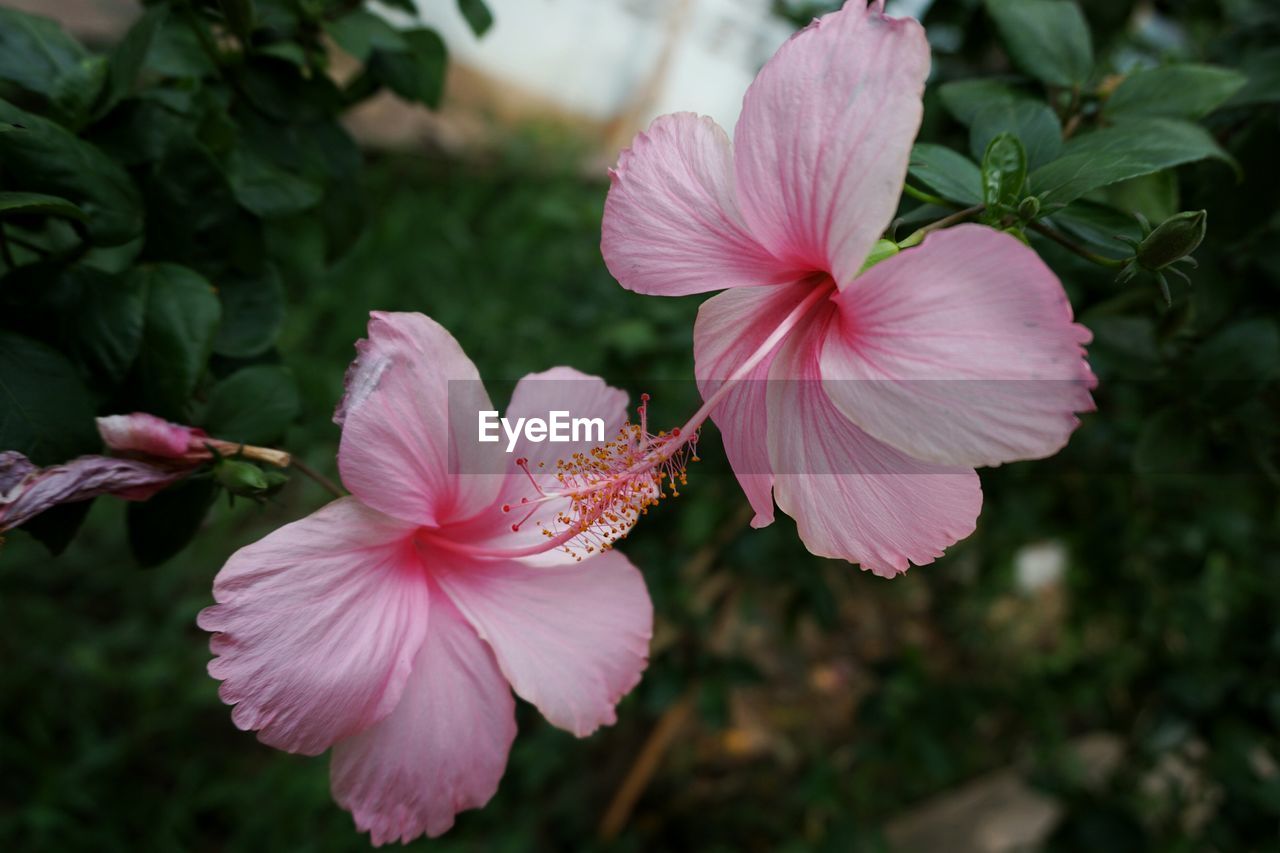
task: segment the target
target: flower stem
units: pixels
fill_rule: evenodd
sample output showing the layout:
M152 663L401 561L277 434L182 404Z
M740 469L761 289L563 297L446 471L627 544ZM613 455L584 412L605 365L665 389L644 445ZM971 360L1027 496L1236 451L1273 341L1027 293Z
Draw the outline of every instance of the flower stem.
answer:
M914 232L898 244L900 249L909 248L920 244L928 233L946 228L969 219L985 210L985 204L978 204L958 211L948 216L926 225Z
M909 196L922 202L942 207L957 208L963 206L944 198L925 192L909 184L904 184L904 193Z
M291 467L309 478L336 497L345 497L347 493L330 479L295 456L291 458Z

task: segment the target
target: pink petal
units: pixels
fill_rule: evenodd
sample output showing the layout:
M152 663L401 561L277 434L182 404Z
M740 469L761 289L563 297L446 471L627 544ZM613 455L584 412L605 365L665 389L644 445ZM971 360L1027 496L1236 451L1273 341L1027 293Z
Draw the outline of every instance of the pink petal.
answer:
M796 284L781 288L744 288L725 292L709 299L700 308L694 328L695 373L703 400L709 399L766 339L810 289L810 284ZM726 455L755 513L751 526L760 528L773 522L773 480L767 445L766 380L772 360L771 356L762 361L746 378L735 381L734 387L713 410L711 416L721 433Z
M777 283L794 277L760 246L743 222L735 201L733 167L728 137L712 119L688 112L660 116L621 153L607 198L602 226L602 253L611 273L625 288L645 294L677 296L736 286Z
M1030 248L1011 236L979 225L964 225L931 234L923 244L877 264L836 298L840 313L821 354L821 369L827 392L839 410L873 436L916 458L947 464L977 466L1051 455L1063 447L1079 422L1073 413L1094 409L1089 391L1096 382L1083 356L1090 332L1072 321L1071 307L1058 279Z
M455 563L453 568L438 574L440 585L495 652L499 666L518 695L537 706L550 722L581 737L616 720L614 705L637 684L647 663L654 613L642 576L620 552L610 550L573 565L534 567L516 562L479 561Z
M735 136L735 174L743 218L760 243L776 256L794 265L831 272L840 288L855 278L870 250L892 219L906 174L911 146L921 121L923 88L931 63L924 31L915 20L885 18L876 7L867 10L861 0L851 0L843 10L824 16L784 44L762 70L746 94Z
M407 843L423 834L436 837L452 827L457 812L484 806L497 790L516 731L513 697L489 649L437 587L433 588L425 639L417 655L398 705L386 720L334 746L331 764L331 789L338 804L352 812L358 830L370 832L375 846L395 841Z
M198 626L216 633L209 646L217 657L208 664L211 676L223 681L219 693L224 702L235 705L232 719L242 730L258 730L262 742L293 753L318 754L338 740L363 730L392 712L409 675L411 662L423 641L428 594L424 569L411 540L413 528L362 505L355 498L342 498L236 552L216 577L213 590L216 604L200 612Z
M190 473L190 469L158 465L140 460L91 455L78 457L62 465L37 468L23 455L15 451L0 452L0 531L11 529L60 504L82 501L104 494L110 494L130 500L144 500Z
M206 436L203 430L172 423L147 413L133 413L96 418L98 430L107 447L118 452L139 453L158 457L177 458L184 456L189 450L201 448L199 439Z
M586 430L580 431L581 442L530 442L522 433L511 452L507 454L508 438L500 429L499 445L489 445L500 458L495 470L505 471L497 502L466 522L441 529L440 534L466 544L505 549L521 548L543 541L543 529L551 529L558 515L569 510L568 498L539 502L531 516L521 500L532 501L540 496L539 488L546 492L562 487L556 478L556 461L569 458L575 452L588 453L593 447L615 439L627 418L628 394L607 384L601 379L567 367L557 367L541 373L527 375L518 382L504 416L514 425L517 419L535 417L547 420L551 411L568 411L571 418L601 419L603 431L591 430L592 440L587 440ZM538 564L576 562L576 558L557 549L527 559ZM514 463L519 457L527 460L529 475ZM511 530L514 523L522 522L518 531ZM593 440L596 435L603 435L603 441ZM504 512L501 505L509 505L510 511Z
M974 470L920 462L871 437L845 418L825 394L818 366L818 349L824 327L832 321L834 309L828 308L797 329L777 356L770 376L768 395L770 461L775 472L775 497L780 508L795 519L799 534L811 553L853 561L881 576L891 577L906 570L911 562L923 566L942 554L946 547L973 532L982 501L980 482Z
M475 448L477 411L493 409L475 367L452 336L436 322L420 314L372 312L368 338L357 343L357 358L348 371L345 395L334 417L343 428L339 452L339 469L345 486L366 504L406 522L435 526L470 516L494 501L498 478L476 474L484 465L463 451Z

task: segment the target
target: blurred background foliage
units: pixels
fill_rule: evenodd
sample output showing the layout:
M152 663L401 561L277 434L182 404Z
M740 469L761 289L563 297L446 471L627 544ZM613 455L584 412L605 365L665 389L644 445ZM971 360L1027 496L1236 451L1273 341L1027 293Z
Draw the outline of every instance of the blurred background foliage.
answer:
M1209 228L1190 287L1172 278L1170 305L1146 271L1128 283L1028 228L1027 237L1065 281L1078 317L1093 330L1098 407L1058 457L982 471L986 502L977 532L935 564L888 582L806 553L787 517L757 532L709 427L686 493L647 518L623 549L644 570L659 614L650 669L612 727L581 743L524 707L509 770L494 801L428 847L459 849L1114 850L1274 850L1280 842L1280 434L1276 310L1280 300L1280 10L1265 0L1082 3L1092 49L1079 82L1040 75L997 21L1001 2L936 2L924 14L935 55L921 140L982 162L991 137L1011 130L1032 159L1048 122L1078 114L1085 134L1107 128L1110 97L1139 69L1171 62L1209 63L1244 74L1245 82L1186 106L1187 85L1139 93L1130 105L1175 105L1209 131L1222 153L1089 193L1082 217L1047 218L1095 254L1124 257L1112 233L1140 235L1130 211L1158 222L1179 210L1207 209ZM96 449L87 414L141 408L283 446L332 476L337 433L329 417L369 309L425 311L450 329L487 377L501 380L564 362L654 397L655 418L675 423L693 405L691 331L699 299L649 299L619 289L598 257L599 225L606 185L571 163L573 140L517 135L497 157L457 161L403 153L362 156L336 120L347 104L382 86L429 103L438 95L444 48L431 35L390 35L351 2L152 3L142 25L102 60L68 44L48 59L69 78L0 52L0 197L42 193L0 213L11 243L0 290L0 377L35 361L47 367L32 396L69 395L26 451L43 464ZM95 500L77 536L55 560L31 535L12 534L0 553L0 845L19 850L359 850L368 845L328 796L326 759L284 755L235 730L204 669L207 639L193 624L219 566L235 548L323 504L326 494L298 478L265 507L217 502L198 480L149 505ZM965 113L949 83L986 79L983 107L1017 97L996 119ZM363 64L340 88L325 77L324 33ZM73 508L35 533L59 550L79 521ZM244 7L258 15L247 35L200 46L201 24L235 36ZM780 1L776 11L801 24L825 5ZM41 174L56 145L73 151L77 168ZM905 198L899 239L932 210ZM32 149L11 148L12 125L47 135ZM138 569L128 540L168 543L142 556L158 568ZM116 333L138 326L136 349Z

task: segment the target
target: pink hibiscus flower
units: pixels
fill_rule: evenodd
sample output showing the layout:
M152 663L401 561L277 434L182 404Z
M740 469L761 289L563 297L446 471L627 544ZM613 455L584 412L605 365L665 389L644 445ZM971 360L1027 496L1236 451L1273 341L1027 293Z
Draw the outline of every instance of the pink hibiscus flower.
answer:
M311 755L330 749L333 797L378 844L446 832L459 811L483 806L496 791L515 732L513 690L557 726L582 737L615 720L615 704L636 685L647 661L653 611L642 576L621 553L597 547L626 523L578 515L584 500L552 489L545 453L592 451L572 444L520 444L521 465L498 475L473 438L477 411L492 409L476 369L447 331L421 314L374 314L347 378L345 395L335 417L342 427L338 468L352 493L236 552L214 580L215 605L201 612L198 625L212 632L210 674L221 681L220 696L234 707L232 721L274 748ZM616 431L625 421L626 394L566 367L522 378L513 394L507 417L542 415L555 408L602 419ZM503 501L521 503L519 516Z
M711 119L686 113L660 117L619 157L603 220L602 253L612 273L625 288L647 294L675 296L728 288L702 305L694 331L696 377L736 474L755 512L754 527L772 523L774 502L795 519L806 546L816 554L850 560L887 577L932 560L973 530L983 496L973 467L1051 455L1063 446L1079 422L1073 413L1092 410L1093 377L1083 357L1090 333L1075 323L1061 283L1033 251L1012 236L974 224L931 233L921 244L863 270L870 250L894 217L922 111L922 94L930 63L927 41L918 22L884 17L881 2L855 1L815 22L784 44L748 88L733 143Z

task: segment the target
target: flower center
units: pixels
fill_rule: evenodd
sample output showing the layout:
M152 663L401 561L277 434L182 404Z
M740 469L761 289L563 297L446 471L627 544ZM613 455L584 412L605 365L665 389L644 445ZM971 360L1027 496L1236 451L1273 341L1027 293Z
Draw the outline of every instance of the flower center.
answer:
M652 506L669 497L679 497L679 488L687 484L687 465L696 461L697 428L689 432L680 428L649 433L647 417L649 394L643 394L637 410L639 423L625 423L614 440L555 462L554 483L545 488L538 478L525 457L515 461L524 472L534 493L523 497L518 504L503 504L503 513L521 513L520 518L510 526L517 532L535 516L542 505L553 500L561 503L550 520L537 520L545 539L580 560L586 555L610 549L618 539L624 538L637 521Z

